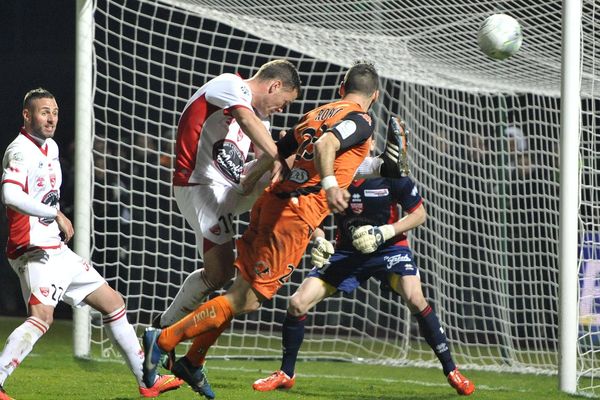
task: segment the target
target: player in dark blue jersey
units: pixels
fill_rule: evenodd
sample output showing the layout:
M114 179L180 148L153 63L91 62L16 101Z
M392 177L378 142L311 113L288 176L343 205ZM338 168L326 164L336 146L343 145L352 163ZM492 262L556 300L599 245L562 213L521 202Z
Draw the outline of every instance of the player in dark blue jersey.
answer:
M350 293L371 277L378 279L384 287L400 294L417 320L421 333L440 361L449 383L462 395L470 395L475 389L473 382L465 378L458 370L452 358L446 337L437 316L424 297L418 270L405 233L424 223L427 215L420 195L412 179L406 176L397 179L379 178L356 180L348 189L351 195L348 208L344 214L335 214L336 223L338 227L335 252L332 244L323 238L323 232L318 233L310 256L314 267L290 300L282 330L283 354L281 369L266 378L257 380L253 385L254 390L268 391L280 388L289 389L296 383L294 374L296 359L304 337L304 325L308 311L321 301L339 291ZM406 215L400 214L398 205Z

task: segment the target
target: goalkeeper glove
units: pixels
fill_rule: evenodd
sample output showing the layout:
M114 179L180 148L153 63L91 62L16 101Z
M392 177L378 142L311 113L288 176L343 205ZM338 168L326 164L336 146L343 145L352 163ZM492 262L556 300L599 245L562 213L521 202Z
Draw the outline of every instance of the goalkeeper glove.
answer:
M366 225L356 228L352 235L353 241L352 243L354 247L362 253L367 254L375 251L385 242L394 236L395 236L395 228L390 224L377 227Z
M329 259L334 252L334 248L332 244L327 240L322 237L318 237L315 239L315 243L311 251L311 261L312 265L320 269L325 265L329 263Z

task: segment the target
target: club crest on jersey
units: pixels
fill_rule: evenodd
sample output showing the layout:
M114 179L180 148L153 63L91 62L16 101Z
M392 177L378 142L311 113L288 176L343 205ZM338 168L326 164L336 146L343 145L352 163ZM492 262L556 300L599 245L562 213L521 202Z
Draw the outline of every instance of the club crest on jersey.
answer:
M290 171L290 173L288 179L293 182L302 184L308 181L308 173L306 170L299 168L295 168Z
M263 261L259 261L255 264L254 271L256 276L262 277L265 275L270 276L270 267Z
M354 193L351 198L350 207L354 214L360 214L363 212L364 208L360 194L356 193Z
M45 185L45 181L44 177L38 177L36 180L36 186L39 187L44 187Z
M45 287L40 287L39 290L41 294L45 297L48 297L49 293L49 288Z
M243 172L244 160L243 154L236 144L229 140L222 140L215 143L213 150L213 161L217 169L229 180L235 183L240 183L242 172Z
M209 228L209 230L212 234L216 235L220 235L221 233L220 225L218 223Z

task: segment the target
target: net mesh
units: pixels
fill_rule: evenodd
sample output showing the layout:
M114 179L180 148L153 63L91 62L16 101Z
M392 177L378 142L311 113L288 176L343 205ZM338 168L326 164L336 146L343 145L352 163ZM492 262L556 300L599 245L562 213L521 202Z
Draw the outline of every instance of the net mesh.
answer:
M381 74L382 96L374 108L380 138L390 115L400 115L413 131L410 141L410 168L426 202L428 221L410 236L421 272L425 294L445 327L455 359L463 367L556 374L558 341L558 234L561 2L517 1L265 1L119 1L97 0L95 6L94 172L93 187L93 261L112 286L126 296L129 319L139 327L149 325L153 315L165 309L187 275L201 266L192 232L179 213L171 193L174 135L178 117L188 98L207 80L226 71L250 77L264 61L284 57L298 66L303 84L302 96L285 113L273 117L274 131L292 126L303 112L336 98L343 71L357 59L373 60ZM301 357L398 364L439 365L435 355L419 335L416 323L398 297L381 291L376 281L370 281L351 295L336 296L318 305L310 315ZM599 99L598 32L593 23L600 19L599 1L583 1L580 242L582 247L580 283L582 288L579 388L594 393L598 340L596 311L599 207ZM306 257L290 283L256 313L237 318L212 351L214 356L280 357L280 326L290 297L310 267ZM487 15L505 11L523 24L524 44L518 55L502 62L487 59L476 46L476 31ZM113 353L97 319L93 319L93 342L107 356ZM329 240L334 238L334 227L328 218L325 225ZM237 219L238 233L246 227L247 215Z

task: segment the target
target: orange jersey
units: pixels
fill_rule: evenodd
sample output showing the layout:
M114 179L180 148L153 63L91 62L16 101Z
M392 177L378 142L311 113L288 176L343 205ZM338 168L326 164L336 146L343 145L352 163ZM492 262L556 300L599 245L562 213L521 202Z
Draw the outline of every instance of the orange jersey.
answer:
M363 112L358 104L342 100L324 105L305 114L293 131L293 139L295 139L296 155L289 177L284 181L274 184L269 190L276 194L299 197L303 204L301 208L301 217L313 227L318 226L323 218L330 213L326 199L325 191L321 190L320 182L322 177L318 174L314 162L314 143L328 130L335 134L341 145L334 162L334 174L340 187L346 189L351 183L358 167L369 153L374 125L372 120L368 113ZM282 146L290 145L291 138L284 138Z
M282 155L289 155L293 150L297 154L289 178L282 182L275 184L260 197L252 208L249 227L237 242L238 256L234 264L244 278L259 293L266 298L271 298L288 279L301 260L305 252L313 231L330 212L325 194L320 185L321 178L314 167L313 143L326 131L332 132L338 139L341 145L334 162L334 173L340 187L345 189L350 185L356 170L369 152L373 126L371 119L357 104L341 101L325 105L306 114L294 130L277 144Z

